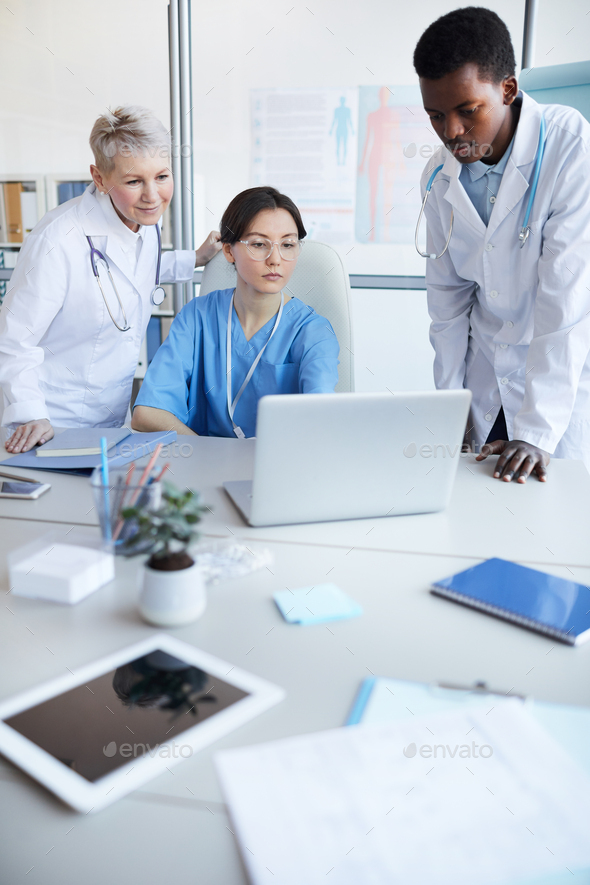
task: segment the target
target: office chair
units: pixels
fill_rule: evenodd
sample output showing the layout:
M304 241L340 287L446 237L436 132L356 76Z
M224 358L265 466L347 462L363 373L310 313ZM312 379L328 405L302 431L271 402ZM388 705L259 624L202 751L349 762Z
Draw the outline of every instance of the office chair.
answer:
M350 301L350 286L348 274L338 253L330 246L314 241L304 241L302 250L296 268L286 289L290 295L297 297L331 322L340 346L337 392L354 392L354 364ZM218 253L204 268L201 283L200 296L215 290L235 287L236 275L234 266L226 261L222 253Z

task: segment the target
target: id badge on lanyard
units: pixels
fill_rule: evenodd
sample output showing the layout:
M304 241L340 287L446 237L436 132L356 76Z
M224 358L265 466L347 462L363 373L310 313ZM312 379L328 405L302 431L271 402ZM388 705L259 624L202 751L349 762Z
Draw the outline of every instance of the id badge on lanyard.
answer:
M232 423L233 430L236 437L242 439L246 438L244 433L240 427L236 425L233 418L236 406L251 379L258 364L264 352L275 332L279 324L283 310L284 300L284 294L281 290L281 301L276 320L268 340L264 345L254 360L248 372L244 381L232 402L231 395L232 397L231 374L232 369L231 362L231 337L232 319L234 304L235 288L230 301L228 317L227 331L226 366L227 370L226 374L227 384L227 404L229 416Z

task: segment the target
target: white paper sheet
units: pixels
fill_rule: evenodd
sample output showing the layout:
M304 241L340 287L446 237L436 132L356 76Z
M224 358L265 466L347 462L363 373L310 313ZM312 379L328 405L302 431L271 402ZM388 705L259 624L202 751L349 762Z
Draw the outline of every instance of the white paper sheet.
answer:
M517 701L491 701L488 708L425 716L384 726L354 726L221 753L216 755L216 764L240 846L253 883L283 885L469 885L525 879L578 869L590 863L590 780Z

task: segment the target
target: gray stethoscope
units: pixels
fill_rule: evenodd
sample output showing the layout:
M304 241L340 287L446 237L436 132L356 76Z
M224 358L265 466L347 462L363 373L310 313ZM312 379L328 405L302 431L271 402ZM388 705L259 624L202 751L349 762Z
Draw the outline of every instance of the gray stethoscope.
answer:
M128 322L124 308L113 278L106 258L99 250L94 247L90 236L86 236L91 249L90 256L92 269L100 289L106 308L113 323L119 331L124 332L129 331L131 327ZM98 271L97 265L97 261L101 261L105 267L122 314L124 323L123 328L118 324L112 313L103 288ZM155 285L151 293L150 298L152 305L157 306L162 304L166 295L165 291L160 284L160 272L162 251L160 230L158 224L156 224L156 229L158 241L158 254L156 272Z
M536 160L531 183L528 201L522 228L520 230L518 237L521 249L526 242L530 233L529 220L537 189L541 165L545 147L545 119L541 116L538 146ZM426 253L421 251L418 244L419 229L428 197L432 188L436 176L443 168L444 164L440 164L432 173L428 181L416 227L415 236L415 246L418 254L425 258L437 259L442 257L448 248L453 228L453 209L451 213L449 231L444 247L440 254Z

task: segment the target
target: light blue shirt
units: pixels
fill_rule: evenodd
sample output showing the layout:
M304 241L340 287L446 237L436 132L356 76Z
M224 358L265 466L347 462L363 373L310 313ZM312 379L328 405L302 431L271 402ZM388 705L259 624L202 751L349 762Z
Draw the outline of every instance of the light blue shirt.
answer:
M459 178L471 201L483 222L487 227L500 188L501 180L511 153L514 141L514 136L506 151L498 163L494 165L489 165L479 160L473 163L463 165Z
M228 312L233 288L211 292L188 303L174 320L167 338L158 350L148 369L135 404L169 411L199 435L235 438L227 406L226 360ZM257 404L262 396L272 394L320 393L333 392L338 379L337 373L339 345L330 323L297 298L292 298L285 303L280 322L235 409L234 420L247 437L255 436ZM255 358L268 340L276 321L274 316L250 340L246 339L234 307L231 328L232 401L239 390Z

